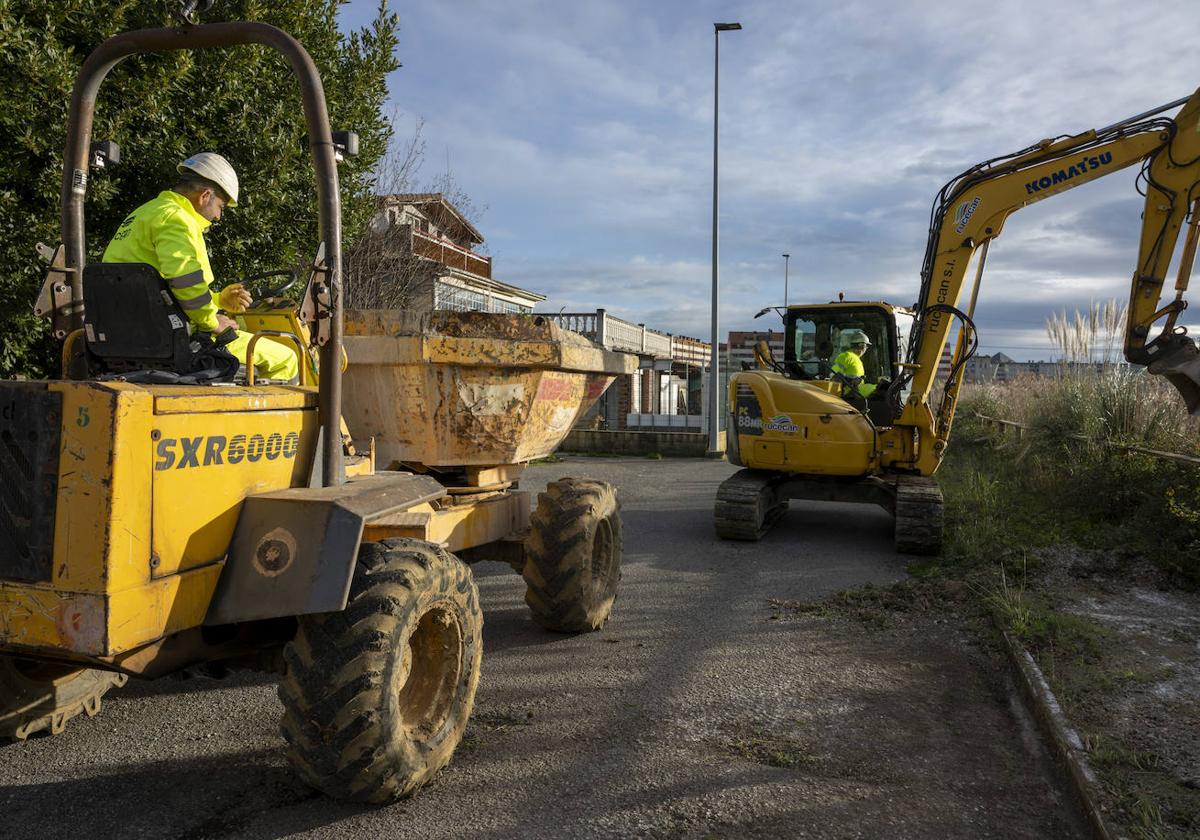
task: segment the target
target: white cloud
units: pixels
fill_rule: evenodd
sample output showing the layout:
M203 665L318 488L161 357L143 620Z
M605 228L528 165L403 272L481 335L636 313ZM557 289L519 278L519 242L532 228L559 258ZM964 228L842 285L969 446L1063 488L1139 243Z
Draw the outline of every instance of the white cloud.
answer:
M393 77L393 99L407 112L424 116L432 170L449 155L456 180L489 211L480 226L496 259L498 277L547 293L551 308L608 308L620 316L661 329L707 337L709 317L712 136L712 21L733 15L746 29L721 35L722 324L745 329L754 311L782 298L782 251L792 252L792 295L826 301L842 290L855 297L884 296L908 305L916 294L932 199L943 183L980 160L1016 151L1039 139L1101 126L1185 95L1197 84L1187 40L1168 37L1196 26L1192 3L1028 0L983 6L946 0L826 3L755 0L734 5L676 0L571 4L524 0L502 3L464 2L404 6L400 71ZM1090 298L1124 297L1136 255L1139 208L1129 172L1019 211L992 249L979 314L1004 306L1009 330L1039 332L1048 307L1083 306ZM346 16L367 15L375 4L354 0ZM1013 345L1033 340L1014 331Z

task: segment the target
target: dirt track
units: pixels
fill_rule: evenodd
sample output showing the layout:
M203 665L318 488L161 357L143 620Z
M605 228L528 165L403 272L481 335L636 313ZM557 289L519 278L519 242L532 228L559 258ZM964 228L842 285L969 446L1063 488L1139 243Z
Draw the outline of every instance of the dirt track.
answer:
M573 638L543 634L528 619L521 579L497 564L475 566L486 619L484 671L472 724L451 766L415 798L382 809L348 806L315 796L294 781L283 759L274 683L254 675L130 685L111 696L99 718L72 722L65 736L0 747L0 835L7 838L98 837L323 837L504 838L645 837L1014 838L1079 836L1050 779L1034 739L1013 710L1004 672L991 673L948 624L880 633L853 623L781 613L769 599L806 600L865 583L885 584L903 577L903 560L891 552L889 517L868 507L798 504L760 545L721 543L712 536L711 507L715 486L734 468L709 460L576 459L533 468L529 490L562 475L589 475L618 484L625 508L625 574L614 617L602 633Z

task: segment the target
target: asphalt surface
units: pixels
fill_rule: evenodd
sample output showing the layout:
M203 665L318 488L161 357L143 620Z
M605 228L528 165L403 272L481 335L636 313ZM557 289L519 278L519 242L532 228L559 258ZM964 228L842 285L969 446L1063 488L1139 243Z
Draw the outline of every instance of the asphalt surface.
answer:
M0 746L0 838L275 838L279 837L436 838L812 837L816 838L1073 837L1077 831L1004 679L950 629L905 634L873 632L850 621L783 616L770 599L810 600L847 587L889 583L904 577L904 560L891 551L891 518L867 506L798 503L760 544L724 543L712 535L711 512L716 485L734 469L715 461L571 458L531 468L522 486L535 491L560 475L585 475L615 482L624 504L624 576L613 617L602 632L573 638L545 633L529 621L521 578L499 563L474 566L486 619L483 672L471 725L450 766L413 798L385 807L352 806L317 796L293 779L277 729L281 710L271 678L247 673L222 681L199 678L131 684L109 695L99 717L74 720L62 736Z

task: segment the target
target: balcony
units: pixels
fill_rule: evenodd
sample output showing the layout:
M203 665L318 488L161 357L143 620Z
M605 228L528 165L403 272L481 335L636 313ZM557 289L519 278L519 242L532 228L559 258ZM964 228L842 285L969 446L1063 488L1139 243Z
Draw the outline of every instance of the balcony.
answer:
M411 249L413 254L485 279L492 279L492 259L475 253L451 242L420 231L413 227L411 231Z
M602 309L595 312L579 313L544 313L544 316L554 321L561 327L584 335L600 343L608 349L665 359L672 359L672 336L611 316Z

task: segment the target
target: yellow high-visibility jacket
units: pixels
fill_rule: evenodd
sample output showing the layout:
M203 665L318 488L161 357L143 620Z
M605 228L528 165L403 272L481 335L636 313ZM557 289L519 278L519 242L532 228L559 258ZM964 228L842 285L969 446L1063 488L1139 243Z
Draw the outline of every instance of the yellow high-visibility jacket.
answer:
M210 289L213 276L203 235L211 223L197 212L186 197L168 190L136 209L122 222L103 255L103 262L132 263L146 263L157 268L197 331L216 332L218 305Z
M836 357L832 366L832 370L850 378L865 376L865 369L860 357L851 350L846 350ZM860 382L858 386L858 392L864 397L869 397L876 389L877 385Z

